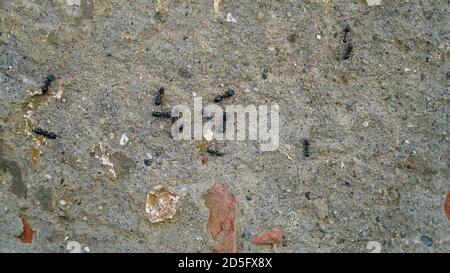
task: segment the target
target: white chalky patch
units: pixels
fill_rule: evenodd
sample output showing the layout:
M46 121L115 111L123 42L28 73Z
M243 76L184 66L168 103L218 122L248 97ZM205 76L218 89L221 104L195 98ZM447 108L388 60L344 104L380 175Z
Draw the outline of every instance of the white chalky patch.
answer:
M129 140L129 139L125 133L123 134L122 135L119 142L121 146L122 145L123 146L127 144Z
M71 6L76 6L74 5L78 6L81 6L81 0L66 0L66 5Z
M379 242L375 241L371 241L367 243L367 247L366 248L367 250L371 250L370 254L371 253L381 253L381 244Z
M367 4L370 6L378 6L382 4L382 0L367 0Z

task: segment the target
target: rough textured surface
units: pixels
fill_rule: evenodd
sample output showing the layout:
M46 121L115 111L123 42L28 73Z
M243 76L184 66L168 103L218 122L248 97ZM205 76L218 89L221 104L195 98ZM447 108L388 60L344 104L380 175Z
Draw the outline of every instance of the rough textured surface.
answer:
M449 194L448 192L447 197L444 204L444 211L449 221L450 221L450 192Z
M368 242L379 242L382 252L450 252L450 223L442 208L450 188L448 118L450 72L449 45L449 0L423 1L382 1L382 5L369 7L365 0L236 0L208 1L192 0L80 1L80 5L68 6L64 0L8 0L0 3L0 252L67 252L67 241L77 241L92 252L160 251L211 252L215 243L206 227L209 211L202 196L219 181L239 202L236 219L237 251L314 252L344 251L368 253ZM194 92L208 101L230 88L237 92L228 102L246 105L276 102L280 105L280 148L274 152L261 152L255 141L214 143L225 155L221 157L209 157L208 164L201 164L206 151L204 142L174 141L170 138L170 120L151 117L152 111L167 111L180 102L192 104ZM173 219L156 224L149 223L145 213L146 195L157 185L162 185L181 195ZM285 238L282 245L268 250L250 243L259 232L281 225ZM23 244L17 238L22 232L21 215L33 224L34 236L32 244ZM37 127L56 133L57 139L48 139L31 132ZM154 106L154 98L161 86L166 88L161 106ZM57 76L43 96L41 88L48 75ZM309 140L309 157L304 156L304 138ZM120 146L121 134L126 134L129 142ZM230 13L236 22L226 22Z

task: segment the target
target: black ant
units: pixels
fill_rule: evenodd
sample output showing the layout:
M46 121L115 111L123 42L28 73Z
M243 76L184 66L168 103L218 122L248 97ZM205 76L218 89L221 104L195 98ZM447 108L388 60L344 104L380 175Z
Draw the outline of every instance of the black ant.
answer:
M344 46L343 59L345 60L349 59L353 51L353 45L351 41L348 36L351 30L351 29L350 25L346 25L344 29L344 35L343 40Z
M235 93L234 90L230 89L231 90L227 90L223 95L219 95L214 98L214 102L217 103L221 101L226 98L232 97Z
M171 117L171 112L164 112L154 111L156 112L152 112L152 114L154 117L167 118L171 118L172 116Z
M163 87L161 87L158 91L158 93L156 97L155 98L155 105L160 105L162 100L162 96L163 96L165 92L165 88Z
M38 127L39 128L35 128L33 131L35 134L44 136L50 139L56 139L57 137L56 133L47 131L48 130L43 130L42 128Z
M54 75L49 75L49 77L48 75L44 81L44 84L41 88L43 94L46 94L47 93L50 86L53 81L57 79L56 78Z
M306 139L305 138L303 142L304 150L304 155L305 157L309 157L311 153L310 150L310 142Z

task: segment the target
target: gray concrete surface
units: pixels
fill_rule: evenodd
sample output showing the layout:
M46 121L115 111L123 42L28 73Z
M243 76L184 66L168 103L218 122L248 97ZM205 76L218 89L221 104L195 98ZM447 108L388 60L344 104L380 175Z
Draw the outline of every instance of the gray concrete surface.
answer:
M364 0L222 0L217 14L212 0L193 0L81 1L81 6L70 6L63 0L1 0L0 8L0 252L68 252L68 242L78 242L81 252L210 252L214 244L205 225L209 215L202 195L216 183L223 183L239 202L237 220L238 252L369 252L368 242L379 242L382 252L450 252L450 223L443 211L444 198L450 190L448 118L450 72L449 49L450 4L448 0L425 1L383 1L381 6L369 7ZM193 93L208 100L232 87L237 93L229 102L243 105L275 102L280 105L280 148L273 152L260 152L258 142L213 142L224 154L223 158L210 156L207 166L201 163L205 143L198 141L175 141L170 138L170 122L152 117L152 111L170 110L174 104L193 102ZM145 216L145 197L157 185L163 185L181 196L173 219L153 224ZM250 242L258 233L280 225L285 239L282 245L267 249ZM22 232L21 216L26 217L34 230L33 242L25 245L17 238ZM58 133L58 139L47 139L32 133L35 126ZM50 74L57 76L46 95L40 95L44 80ZM167 90L161 106L155 106L153 100L161 85ZM345 58L344 29L349 24L348 38L354 50ZM304 158L303 141L306 137L311 143L311 156ZM122 146L118 141L125 132L130 141ZM227 22L229 12L237 22ZM143 163L151 157L150 167Z

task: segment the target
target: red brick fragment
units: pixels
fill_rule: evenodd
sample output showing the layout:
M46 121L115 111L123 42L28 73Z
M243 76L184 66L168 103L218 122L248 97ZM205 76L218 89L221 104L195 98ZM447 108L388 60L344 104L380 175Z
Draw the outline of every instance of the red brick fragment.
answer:
M271 230L267 231L266 231L262 233L252 240L253 244L258 245L278 245L282 243L282 239L283 239L282 235L282 231L281 227L276 227Z
M203 155L202 158L202 165L207 165L208 161L209 160L208 155Z
M444 211L446 215L448 220L450 221L450 191L447 195L446 202L445 200L444 207Z
M33 239L33 234L34 232L31 225L30 224L24 216L21 216L21 218L23 226L23 231L21 235L19 236L19 240L23 243L27 244L31 244Z
M232 194L228 192L224 186L220 184L217 184L210 189L205 196L205 203L209 210L209 217L207 227L211 234L215 242L215 246L212 251L216 253L234 253L237 251L236 236L236 221L237 201Z

